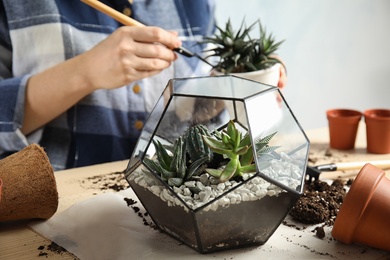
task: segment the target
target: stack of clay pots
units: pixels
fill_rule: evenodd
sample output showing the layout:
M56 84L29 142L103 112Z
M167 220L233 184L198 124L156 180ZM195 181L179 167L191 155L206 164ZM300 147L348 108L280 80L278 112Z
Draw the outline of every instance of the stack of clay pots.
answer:
M390 109L373 109L367 110L363 113L359 111L350 109L331 109L326 111L329 127L330 147L342 150L347 150L354 149L359 123L363 115L366 126L366 130L367 152L375 154L386 154L390 153Z

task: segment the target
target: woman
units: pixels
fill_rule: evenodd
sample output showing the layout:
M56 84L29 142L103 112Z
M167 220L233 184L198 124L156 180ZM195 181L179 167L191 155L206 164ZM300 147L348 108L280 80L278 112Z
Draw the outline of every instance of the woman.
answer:
M212 2L206 0L196 1L155 1L123 1L115 0L103 2L145 24L152 25L145 27L134 27L122 26L114 20L78 0L44 0L38 1L16 0L2 0L0 8L0 152L3 156L21 149L31 142L38 143L44 147L54 168L61 169L129 158L144 122L169 79L177 77L186 77L193 76L202 64L196 59L190 59L177 55L171 50L182 45L198 53L201 46L194 44L195 39L212 32L214 26Z

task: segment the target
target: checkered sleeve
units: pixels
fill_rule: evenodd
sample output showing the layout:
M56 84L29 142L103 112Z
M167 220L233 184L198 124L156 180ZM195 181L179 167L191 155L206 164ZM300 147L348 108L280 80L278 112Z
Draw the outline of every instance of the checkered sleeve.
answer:
M12 50L8 30L8 26L4 9L3 2L1 2L0 5L0 94L0 155L19 150L25 147L28 142L26 137L21 132L19 128L22 124L24 107L24 97L25 87L28 76L12 78Z

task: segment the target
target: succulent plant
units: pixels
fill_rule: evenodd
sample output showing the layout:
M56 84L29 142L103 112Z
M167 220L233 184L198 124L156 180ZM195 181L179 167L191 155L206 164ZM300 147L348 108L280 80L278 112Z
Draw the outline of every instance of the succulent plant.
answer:
M221 182L240 176L244 173L256 172L256 166L254 163L253 151L250 137L248 133L243 136L241 132L236 128L234 121L230 120L225 130L220 131L216 131L211 134L205 126L199 124L189 128L183 136L179 136L171 148L163 145L157 140L152 140L156 150L156 160L144 158L145 165L151 170L158 174L162 180L167 182L171 186L180 186L186 181L200 175L201 173L206 172ZM258 138L255 142L255 148L258 156L270 155L278 147L274 146L269 146L269 142L276 133L276 132L263 138ZM220 166L216 168L211 168L211 166ZM220 158L216 154L222 155Z
M237 32L233 29L230 19L229 18L224 29L216 25L217 31L213 36L205 37L202 43L210 43L215 45L209 49L205 50L205 52L213 52L206 57L206 58L214 56L219 58L218 62L213 68L225 74L255 71L269 68L278 63L283 64L280 60L275 57L275 53L283 42L284 41L276 41L272 34L268 34L259 19L247 28L244 20ZM255 39L250 36L250 32L257 24L259 28L259 38Z
M215 138L207 136L203 136L203 139L213 152L220 154L229 159L229 161L226 166L220 169L213 169L207 168L206 172L223 182L235 177L240 176L244 173L256 172L256 166L254 163L253 151L250 138L248 133L243 136L241 132L236 127L234 122L230 120L227 126L226 130L214 133ZM272 147L268 145L269 142L276 133L277 132L255 141L256 153L260 156L271 153L279 147L274 146Z
M268 157L274 158L274 156L272 154L276 149L280 147L281 146L269 146L269 143L271 139L275 136L277 132L272 133L264 137L260 137L256 139L255 138L254 144L255 142L255 149L258 156L261 157L270 156Z
M162 180L167 182L171 186L180 186L185 181L190 180L193 176L197 176L204 171L206 163L211 161L213 157L213 154L209 147L203 143L202 136L210 136L208 129L204 126L200 124L189 128L184 135L179 137L175 142L172 147L165 147L157 140L152 140L156 150L157 157L157 161L147 158L143 159L146 165L160 176Z
M223 169L215 169L207 168L206 171L211 175L217 178L222 182L223 182L237 176L241 176L244 172L252 172L256 171L256 167L253 161L253 151L251 148L251 143L248 133L243 138L241 133L235 126L234 122L230 121L228 124L227 129L220 132L216 132L215 135L216 138L205 136L203 136L203 139L213 152L220 154L230 160Z
M192 127L190 127L186 132L184 136L186 139L187 147L187 151L190 157L191 162L195 162L204 157L208 157L208 161L211 161L213 157L213 153L209 147L203 142L203 138L202 137L203 135L207 136L211 136L209 131L208 130L204 125L200 124L199 124Z

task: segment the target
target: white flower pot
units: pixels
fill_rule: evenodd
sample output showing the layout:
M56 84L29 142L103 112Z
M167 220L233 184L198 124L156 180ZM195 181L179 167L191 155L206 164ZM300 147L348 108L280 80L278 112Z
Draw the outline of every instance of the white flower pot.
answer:
M252 80L265 84L275 86L277 86L280 76L280 67L281 65L279 62L270 68L263 70L241 73L230 73L230 75ZM212 76L215 76L224 75L224 74L218 71L213 70L211 73Z

